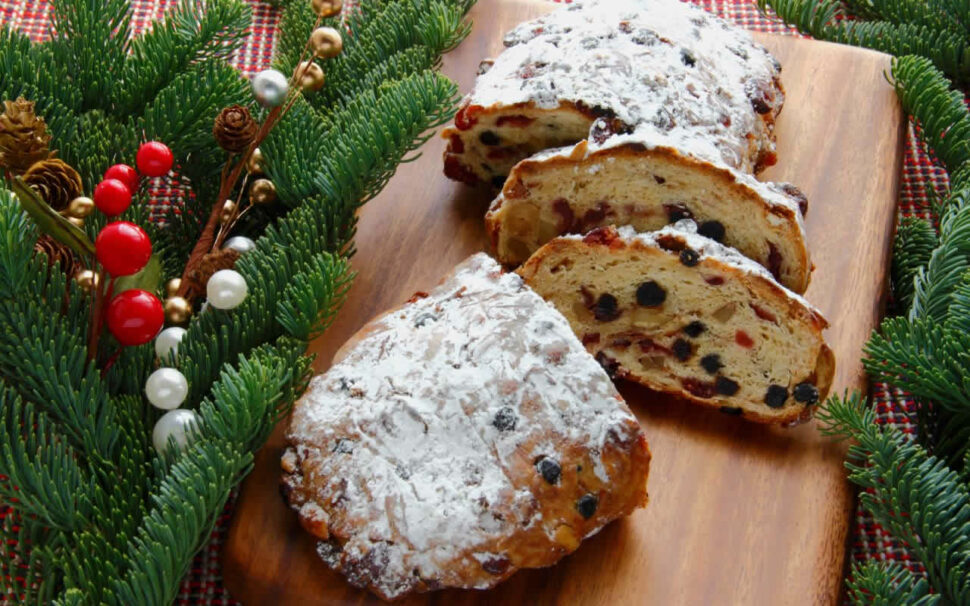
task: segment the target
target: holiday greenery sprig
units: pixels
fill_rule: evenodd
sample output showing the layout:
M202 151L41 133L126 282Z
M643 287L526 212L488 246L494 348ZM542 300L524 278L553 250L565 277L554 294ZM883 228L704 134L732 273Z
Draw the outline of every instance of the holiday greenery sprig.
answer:
M899 56L918 55L928 58L951 78L960 83L970 82L970 5L962 0L756 0L762 11L769 7L786 23L818 39L871 48Z
M0 99L10 101L0 119L0 162L5 168L0 204L0 492L4 507L4 598L19 603L98 604L167 604L235 484L250 468L254 452L305 386L311 361L304 356L307 340L326 330L347 291L357 209L382 188L397 165L454 113L457 87L433 70L442 54L466 34L467 0L363 0L357 13L339 16L339 0L288 0L282 19L284 30L276 65L292 75L278 113L254 103L247 80L224 62L243 39L249 12L239 0L184 1L148 34L132 37L126 1L53 0L53 40L36 45L14 31L0 30ZM93 311L102 292L102 304L142 296L148 307L183 290L169 278L195 280L209 309L168 319L188 322L165 330L150 344L122 347L125 335L98 327L112 318ZM165 176L183 192L166 210L161 224L149 222L149 184L123 163L141 166L139 150L150 141L166 143L178 174ZM142 231L152 250L140 271L125 279L104 271L121 256L96 256L98 236L123 221ZM213 274L227 264L244 291L212 292ZM218 219L200 262L188 263L213 213ZM327 68L328 87L312 95L325 71L319 60L343 49ZM153 440L152 431L172 412L185 416ZM309 42L323 54L299 58Z
M925 210L933 219L905 218L900 221L893 248L892 282L895 304L902 315L885 319L865 348L864 364L872 379L884 381L913 395L918 403L918 444L894 428L876 425L874 412L856 396L830 399L821 418L830 434L854 439L847 464L850 480L864 489L860 501L880 525L906 544L927 571L928 582L899 565L873 562L854 566L849 583L850 598L857 604L970 604L970 335L970 117L962 93L953 89L946 75L960 82L970 81L970 57L968 49L970 12L966 3L947 0L915 1L855 0L838 3L828 0L759 0L761 7L771 6L785 22L819 38L866 46L900 55L892 64L892 80L904 109L920 127L918 133L950 175L949 193L931 192L933 203Z

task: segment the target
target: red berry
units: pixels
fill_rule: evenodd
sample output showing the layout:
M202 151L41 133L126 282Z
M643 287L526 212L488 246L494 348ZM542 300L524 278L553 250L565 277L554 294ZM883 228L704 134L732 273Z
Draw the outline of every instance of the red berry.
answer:
M121 293L112 299L107 308L106 317L108 329L121 344L127 346L141 345L148 342L156 336L164 323L164 312L162 304L155 295L144 290L138 289L131 289Z
M152 246L149 237L139 226L129 222L119 221L108 224L99 233L95 241L96 257L106 271L114 276L122 276L134 274L141 270L148 262L152 253Z
M131 166L124 164L117 164L108 168L104 175L103 179L117 179L126 185L131 192L135 192L138 188L139 182L139 177L136 170Z
M96 207L109 217L118 215L122 213L130 206L132 199L131 192L124 182L117 179L111 178L103 181L96 186L94 192L93 197Z
M141 145L136 156L136 162L138 169L141 173L150 177L159 177L165 175L171 170L174 160L172 152L165 144L155 141L150 141Z

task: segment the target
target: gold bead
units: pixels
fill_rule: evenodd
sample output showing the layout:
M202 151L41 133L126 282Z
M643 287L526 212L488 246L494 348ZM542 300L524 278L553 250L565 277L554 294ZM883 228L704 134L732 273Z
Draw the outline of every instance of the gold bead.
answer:
M177 325L186 323L192 314L192 304L183 297L175 296L165 298L164 305L165 316L168 323Z
M305 61L298 64L295 73L299 75L299 86L305 91L316 91L323 87L325 80L324 73L320 65L312 61Z
M255 148L247 161L247 171L251 174L262 174L264 171L264 156L259 148Z
M250 201L254 204L268 204L274 202L276 198L276 189L274 184L268 179L259 179L253 182L250 191Z
M83 228L85 224L84 219L72 216L67 217L68 222L69 222L80 229L84 229Z
M166 293L167 297L176 297L181 285L181 278L173 278L166 283L165 288Z
M316 14L324 18L328 18L338 15L342 9L342 0L311 0L311 7Z
M84 269L77 272L75 276L75 280L80 288L85 292L90 292L99 285L100 282L99 275L95 272L89 269Z
M221 222L224 224L229 222L232 218L234 214L236 209L236 205L234 201L227 199L224 203L222 210L221 218Z
M310 38L310 43L316 57L326 59L335 57L341 53L343 44L341 35L336 29L329 27L320 27L313 31Z
M70 202L66 212L69 217L83 218L82 219L88 216L93 212L95 205L91 198L82 196L75 198Z

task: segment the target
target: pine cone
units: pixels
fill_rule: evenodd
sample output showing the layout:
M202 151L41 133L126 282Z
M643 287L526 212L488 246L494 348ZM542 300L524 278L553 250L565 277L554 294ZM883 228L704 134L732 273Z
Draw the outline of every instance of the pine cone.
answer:
M50 156L49 144L51 137L46 131L46 122L34 114L34 103L21 97L14 101L4 101L4 111L0 116L0 165L17 174L21 174L35 163Z
M224 249L205 254L196 268L190 272L187 276L190 291L200 294L206 293L206 285L209 279L215 272L225 269L231 269L241 254L233 249Z
M59 264L61 270L69 279L73 279L75 276L83 267L76 255L69 247L55 240L47 234L43 234L37 241L34 248L35 253L43 253L47 256L48 266L52 268L55 264Z
M81 178L75 169L58 158L50 158L36 163L29 168L23 177L24 181L39 193L42 197L54 210L59 212L66 209L71 201L82 193L82 183Z
M215 120L213 128L213 134L220 147L231 153L239 153L245 150L256 136L258 126L247 108L239 105L234 105L222 110Z

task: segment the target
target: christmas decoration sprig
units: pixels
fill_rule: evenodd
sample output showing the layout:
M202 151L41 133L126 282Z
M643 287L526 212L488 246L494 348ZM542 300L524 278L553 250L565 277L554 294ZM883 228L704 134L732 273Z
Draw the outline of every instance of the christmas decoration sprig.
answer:
M467 0L363 0L354 14L336 15L334 0L292 0L284 8L276 66L291 94L277 108L259 109L250 82L225 62L240 45L249 22L248 8L238 0L183 1L148 33L132 37L127 1L52 0L52 40L39 44L12 30L0 30L0 99L7 101L0 125L0 368L0 494L6 513L3 526L3 601L32 604L167 604L231 492L251 466L253 454L306 385L311 361L304 354L308 340L328 327L348 290L356 210L382 188L398 164L453 114L458 99L455 85L435 71L440 56L467 34ZM348 33L339 39L319 33L311 44L327 57L327 86L310 95L296 92L319 87L321 72L300 55L320 27ZM153 222L149 178L165 179L180 195ZM194 289L186 308L175 305L182 288ZM202 238L213 214L218 218L212 239ZM158 333L160 298L162 315L172 325ZM193 248L202 241L203 254L190 263Z

